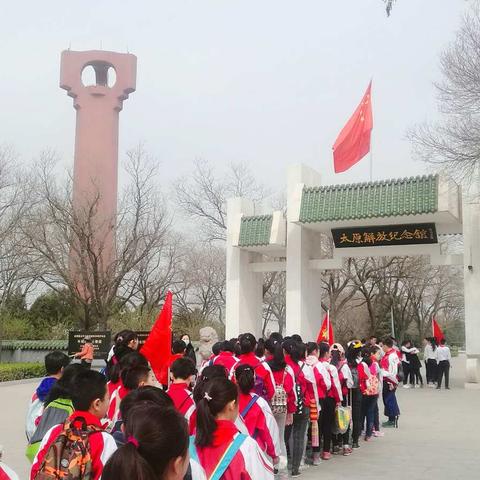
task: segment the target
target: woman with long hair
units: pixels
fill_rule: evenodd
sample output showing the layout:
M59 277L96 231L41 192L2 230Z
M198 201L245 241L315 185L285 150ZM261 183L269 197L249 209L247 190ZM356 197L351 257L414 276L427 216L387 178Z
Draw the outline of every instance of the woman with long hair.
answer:
M234 422L238 415L238 393L237 386L228 379L219 377L213 379L206 384L204 390L204 396L197 404L197 426L194 444L190 447L190 454L193 459L198 459L208 478L221 478L225 480L260 480L273 478L273 469L271 464L265 456L254 439L239 432Z
M102 475L102 480L128 480L132 479L147 480L182 480L187 472L189 461L188 449L189 441L187 424L182 415L172 408L163 408L150 402L133 407L129 413L125 428L126 443L116 450L105 465Z
M433 388L436 387L437 377L437 367L436 356L435 352L437 347L436 343L435 338L431 337L426 337L424 340L424 358L426 369L426 375L427 387Z

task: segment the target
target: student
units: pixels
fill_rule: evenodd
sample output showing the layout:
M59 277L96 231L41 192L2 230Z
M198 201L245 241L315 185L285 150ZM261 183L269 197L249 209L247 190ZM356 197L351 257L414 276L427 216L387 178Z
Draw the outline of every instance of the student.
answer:
M291 447L290 451L291 457L292 477L296 477L300 475L300 467L303 457L305 448L306 434L310 417L310 404L315 400L313 388L313 384L307 379L304 370L309 366L305 363L306 355L306 345L292 340L286 340L283 344L286 362L292 370L294 375L296 402L296 410L293 417L292 425L287 425L286 429L285 440L287 442L291 441Z
M44 403L52 387L62 375L64 369L70 362L70 358L64 353L60 351L53 351L45 356L44 362L47 375L41 382L33 395L27 412L25 429L27 438L27 440L30 440L37 427L38 421L42 413L44 407Z
M240 342L239 340L242 354L239 357L239 361L235 364L230 373L230 378L233 378L235 369L242 364L247 364L254 368L256 378L255 393L270 401L274 394L275 393L273 376L267 363L261 361L254 353L257 343L255 338L251 333L241 334Z
M107 416L110 421L110 425L109 429L114 429L117 421L122 419L119 416L119 409L121 400L131 391L143 386L156 384L155 378L149 366L138 365L122 370L121 377L121 385L114 392L110 400L108 409Z
M119 428L112 433L112 435L118 447L126 443L125 430L125 426L128 420L128 416L131 409L135 406L152 403L161 407L164 409L169 408L175 408L172 400L166 392L160 388L152 386L145 386L129 392L120 403L120 414L122 419L118 425Z
M112 369L121 361L123 357L137 350L139 344L137 335L134 331L130 330L123 330L116 335L115 339L115 343L112 349L107 362L106 372L107 378L111 378L112 373Z
M420 371L421 367L421 363L418 356L419 350L410 342L411 351L408 354L410 365L410 383L412 387L419 388L423 388L423 379L422 375Z
M384 356L381 360L380 365L382 370L383 382L383 388L382 393L384 405L384 414L388 417L388 421L382 424L383 427L398 427L398 418L400 414L400 411L396 397L396 391L398 384L398 366L400 361L396 350L392 338L388 337L383 342L383 346Z
M26 455L30 462L32 463L38 451L41 442L47 432L55 425L63 424L68 417L73 413L74 409L72 401L72 395L73 381L76 375L83 371L84 367L79 364L69 364L64 370L61 378L54 384L45 401L45 408L40 418L37 427L30 440L26 451Z
M108 391L111 399L116 389L122 385L121 378L121 372L126 369L134 367L138 365L148 367L149 365L148 361L142 354L137 351L133 351L123 356L119 363L118 363L111 369L109 382L108 380L107 384Z
M373 437L382 437L385 435L380 430L380 422L379 415L378 398L382 391L383 385L383 381L382 372L380 364L383 352L380 346L375 345L371 347L371 356L370 356L372 363L376 365L371 371L376 371L379 384L379 394L375 403L374 412L374 420Z
M379 386L377 364L371 360L371 348L367 346L362 348L362 360L358 366L358 371L360 391L362 392L362 425L366 424L365 429L365 441L370 441L373 435L375 411L375 405L377 402L379 391Z
M81 365L86 368L90 369L93 361L94 355L94 347L90 336L86 336L83 341L83 345L81 351L75 354L74 353L74 358L77 358L81 360Z
M331 450L333 429L335 420L335 407L343 402L343 397L337 369L332 365L330 363L330 347L328 343L323 342L319 344L319 362L323 363L330 375L331 383L331 388L329 389L322 405L321 418L321 427L320 432L323 439L323 444L321 456L322 460L329 460L331 457Z
M195 410L195 404L191 390L192 385L195 379L196 368L191 359L187 357L176 359L172 365L170 371L172 382L167 392L173 401L176 409L186 418L187 422L190 422L190 418Z
M358 365L361 361L361 350L362 346L361 342L357 340L352 340L348 345L345 356L352 375L352 380L353 384L349 391L350 397L348 404L352 406L352 448L356 449L360 447L359 440L362 429L362 395L359 386L358 369Z
M409 354L411 351L411 345L409 340L403 340L401 347L401 361L403 372L403 388L411 388L408 382L411 377L410 360Z
M281 343L281 341L276 341L271 337L266 343L266 348L269 354L267 360L267 362L273 374L275 385L275 393L271 401L272 411L278 427L280 442L280 454L285 460L287 457L287 450L285 440L285 427L287 423L291 425L293 421L293 414L296 411L294 385L294 375L293 371L286 363Z
M183 479L187 471L189 463L188 446L189 440L186 422L182 416L174 409L166 409L154 404L144 404L133 407L130 411L125 427L127 442L116 451L110 458L103 471L102 480L129 480L133 479L156 480L179 480Z
M337 369L339 380L342 390L343 399L341 403L344 407L348 406L348 399L350 394L350 390L353 386L353 379L351 371L345 358L345 354L342 345L335 343L330 348L331 365ZM351 428L349 424L348 428L344 434L339 434L334 438L337 448L334 447L334 453L343 453L344 456L348 456L352 454L352 449L350 446L350 432Z
M87 370L76 375L72 384L73 397L72 399L75 410L65 423L51 428L46 434L42 441L37 455L31 468L30 479L35 480L36 476L41 472L52 469L56 470L55 474L60 478L66 478L69 472L69 478L75 479L74 472L68 470L77 465L73 458L69 458L70 465L64 468L62 460L56 465L55 459L67 450L67 446L78 441L78 436L86 434L81 432L88 432L89 463L85 464L85 468L91 468L91 480L97 480L101 477L104 464L116 449L116 445L112 436L103 431L101 420L107 412L109 401L106 378L97 371ZM62 438L64 434L68 437L66 443Z
M220 346L220 350L219 354L214 357L211 361L211 365L220 365L225 367L229 372L235 364L240 360L234 355L234 349L235 349L234 345L231 341L225 340L227 341L222 342Z
M197 427L194 443L191 443L190 454L194 460L198 459L208 478L212 478L214 472L223 480L251 479L260 480L273 479L273 469L271 464L265 456L254 439L244 434L240 434L234 422L238 415L238 390L234 383L224 378L213 378L205 387L204 397L197 403ZM223 456L225 460L221 466L220 462Z
M2 459L3 455L3 450L1 446L0 447L0 480L19 480L19 478L15 472L4 463L3 463Z
M438 380L437 389L441 389L442 381L444 375L445 377L445 389L449 389L449 374L451 358L451 353L449 348L446 344L446 340L441 338L440 344L436 349L435 353L438 369Z
M275 466L278 462L280 453L280 443L278 427L273 415L270 407L264 399L253 392L255 381L255 376L253 368L248 365L240 365L235 371L235 377L240 392L238 400L240 417L242 417L247 427L250 436L256 440L260 447L272 460Z
M432 337L426 337L424 340L424 359L426 366L426 375L427 387L434 388L437 383L438 378L437 369L437 364L435 351L437 347L435 339Z

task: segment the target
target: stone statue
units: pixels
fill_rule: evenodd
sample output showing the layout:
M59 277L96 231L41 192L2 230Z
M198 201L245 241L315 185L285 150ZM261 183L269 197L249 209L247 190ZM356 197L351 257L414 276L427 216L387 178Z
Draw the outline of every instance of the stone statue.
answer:
M212 347L218 340L218 335L214 328L208 326L200 329L198 334L200 335L198 352L200 356L200 362L202 363L210 358L212 351Z

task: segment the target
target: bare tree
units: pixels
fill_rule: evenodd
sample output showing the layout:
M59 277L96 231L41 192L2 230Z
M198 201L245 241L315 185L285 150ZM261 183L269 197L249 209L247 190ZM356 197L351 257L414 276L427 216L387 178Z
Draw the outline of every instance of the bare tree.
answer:
M192 174L178 179L174 188L174 194L178 205L188 217L196 220L203 238L208 241L226 240L226 200L231 197L246 197L256 202L264 199L268 193L262 185L257 183L245 164L231 164L226 174L222 176L215 172L209 163L200 159L195 162Z
M98 191L86 200L80 211L73 208L71 190L72 183L70 178L60 187L55 174L55 158L50 154L44 154L34 174L34 191L36 195L34 205L24 217L23 230L29 251L38 269L38 275L45 284L57 291L66 286L74 301L82 307L84 313L79 322L87 329L98 327L106 329L110 316L128 303L136 290L136 285L126 282L127 276L156 250L162 248L170 225L165 213L162 199L157 189L156 168L149 160L144 150L140 147L127 153L126 170L129 180L121 198L117 219L99 219L97 212L100 195ZM113 234L116 241L116 250L113 256L105 255L106 237ZM98 229L106 232L103 239L97 235Z
M445 169L460 182L469 183L478 178L477 170L480 158L480 3L475 1L464 18L454 40L441 55L440 64L442 79L435 84L438 96L439 109L442 115L441 120L436 123L425 123L411 129L406 136L411 140L416 157L441 169Z

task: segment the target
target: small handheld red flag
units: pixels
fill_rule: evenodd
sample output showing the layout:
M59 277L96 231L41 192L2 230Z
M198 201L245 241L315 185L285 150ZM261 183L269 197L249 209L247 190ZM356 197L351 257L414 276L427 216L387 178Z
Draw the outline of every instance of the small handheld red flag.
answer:
M432 334L436 341L437 345L439 345L442 339L445 338L442 330L436 320L432 317Z
M168 385L168 370L171 356L172 330L172 293L170 290L166 296L164 304L157 318L147 339L141 349L141 353L145 356L150 363L157 380L163 385Z
M329 315L329 311L327 311L322 323L319 333L317 337L317 343L325 342L331 345L334 343L334 337L332 324L331 324Z
M362 100L359 105L338 136L333 146L334 168L335 173L340 173L346 171L359 161L370 151L371 131L373 128L373 118L371 104L371 88L372 82L370 82Z

